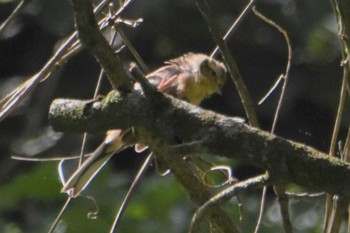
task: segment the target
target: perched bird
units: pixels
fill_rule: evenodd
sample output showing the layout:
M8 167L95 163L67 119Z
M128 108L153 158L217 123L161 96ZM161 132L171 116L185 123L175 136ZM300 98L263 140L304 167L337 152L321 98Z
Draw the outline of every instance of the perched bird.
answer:
M158 90L195 105L199 105L205 98L215 93L220 93L225 82L226 72L226 68L222 63L203 54L188 53L180 57L165 62L165 65L146 76L150 83L158 88ZM61 192L67 192L71 197L75 197L79 195L113 154L122 150L129 145L124 145L122 140L131 130L109 130L105 139L101 145L94 151L89 156L76 171L75 171L64 185ZM141 151L146 147L142 145L135 145L136 151Z

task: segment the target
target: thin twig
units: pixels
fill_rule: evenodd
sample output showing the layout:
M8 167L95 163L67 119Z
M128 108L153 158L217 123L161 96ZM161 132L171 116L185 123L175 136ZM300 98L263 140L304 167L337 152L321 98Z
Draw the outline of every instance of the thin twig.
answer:
M60 59L62 56L68 49L72 45L76 38L77 33L73 33L66 41L57 51L50 59L40 71L22 84L9 94L0 101L0 121L4 119L7 115L11 113L26 96L33 91L40 82L45 80L56 68L59 64Z
M345 105L346 95L346 83L349 76L349 70L347 66L344 66L342 84L340 92L340 98L337 113L336 120L334 126L329 154L330 157L333 157L335 153L335 149L337 144L337 140L342 119ZM327 210L325 214L324 232L330 232L330 230L326 231L327 227L329 229L334 229L334 224L339 223L339 220L335 218L340 218L342 217L335 213L339 212L338 211L337 208L341 208L344 207L338 204L334 203L333 202L332 209L325 209ZM326 201L327 205L331 205L332 200L330 195ZM335 230L331 232L338 232Z
M72 46L76 43L77 39L77 32L75 32L69 36L50 59L46 63L41 69L40 71L31 77L19 86L0 101L0 121L7 117L13 110L15 110L19 103L29 94L35 89L40 82L45 81L55 69L60 66L61 63L65 62L65 55L69 52L71 52ZM99 4L95 9L95 14L99 13L103 9L104 5L110 0L105 0Z
M344 158L344 161L349 162L350 162L350 123L349 121L349 126L347 135L343 149L342 153Z
M146 158L143 163L137 174L134 179L121 204L116 215L112 226L110 230L110 233L115 233L119 224L123 214L130 199L132 194L134 191L137 185L145 173L151 162L153 157L153 153L151 152Z
M318 193L311 193L313 194L308 193L304 193L298 194L286 192L286 194L290 200L309 200L307 199L313 200L318 198L322 198L325 197L326 194L324 192Z
M79 156L64 156L60 157L46 158L36 158L38 157L33 158L29 157L15 156L11 156L11 159L23 161L36 162L47 162L51 161L55 162L63 160L69 160L78 159L81 157Z
M253 5L256 1L257 0L250 0L250 1L246 6L239 16L237 18L233 24L232 24L230 28L226 33L223 38L224 41L226 42L233 34L236 30L240 24L242 21L243 23L244 18L248 15L249 11ZM213 58L217 56L217 52L219 51L219 46L216 46L216 47L211 54L210 57Z
M133 46L121 28L117 26L116 29L118 32L123 41L126 46L130 51L133 55L137 61L141 66L143 70L146 74L149 73L149 70L147 66L139 54Z
M288 56L286 68L285 73L280 76L268 93L259 103L259 104L267 98L277 86L283 77L284 81L278 104L276 109L274 118L271 130L271 134L275 132L276 126L280 112L283 101L285 97L285 92L289 75L289 71L291 66L292 50L290 40L287 32L279 25L275 22L269 19L256 10L255 6L252 7L253 13L266 23L275 28L280 32L281 32L285 39L287 46L288 52ZM283 225L286 232L292 232L291 222L290 222L288 202L288 197L285 193L285 187L275 187L275 190L280 190L277 193L281 209L281 212L283 220ZM261 204L259 213L259 217L256 226L255 233L257 233L261 224L264 207L265 198L266 192L267 187L264 187L261 200Z
M228 200L234 196L240 191L253 190L260 188L267 184L269 181L269 176L266 174L256 177L240 182L225 189L210 199L200 207L197 210L192 219L189 232L192 233L199 232L200 226L201 221L203 218L207 213L206 213L209 207L213 206L218 205L218 204Z
M267 186L264 186L262 191L260 205L259 210L259 214L258 218L254 231L254 233L258 233L261 225L264 213L265 205L266 196L267 190Z
M349 125L347 136L343 150L343 154L344 154L345 161L349 161L350 159L350 122ZM347 233L350 233L350 215L348 212L348 222Z
M292 55L292 49L290 40L287 32L279 25L275 22L269 19L265 16L258 12L256 8L254 6L252 9L255 14L266 23L277 29L278 31L282 33L286 42L288 51L288 57L287 62L286 69L284 74L282 74L284 81L282 88L281 94L279 100L275 114L273 123L271 131L271 133L274 133L280 112L281 107L285 96L286 87L288 82L289 77L289 73L291 65Z
M342 56L343 74L342 86L341 87L338 107L337 111L337 115L335 120L329 152L329 157L334 157L338 138L339 131L342 120L344 110L346 95L346 91L348 88L350 78L349 51L349 40L344 38L349 38L348 30L349 26L349 19L348 14L343 14L347 11L340 6L340 4L344 4L348 10L349 3L347 1L343 1L331 0L332 7L338 23L339 39L341 47ZM343 198L337 196L333 197L328 193L326 201L326 207L323 228L323 232L330 232L337 229L335 225L340 221L335 218L342 218L337 214L342 207L339 203L335 203L334 198L338 200L342 200ZM350 224L350 222L347 223Z
M280 75L279 77L272 86L266 94L261 99L258 103L260 106L264 101L265 103L265 101L275 90L283 79L284 77L284 75Z
M68 197L65 203L61 209L60 213L59 213L54 222L51 226L49 231L47 232L49 233L53 233L57 226L65 211L70 203L72 199L71 197Z
M343 73L342 84L340 92L339 101L337 112L337 114L334 126L332 137L329 151L329 155L330 157L334 157L335 153L335 149L337 145L337 140L339 132L340 125L341 123L344 110L345 103L346 97L347 81L349 77L349 70L348 66L343 66Z
M214 41L219 47L221 53L224 61L228 69L232 79L236 87L240 97L248 119L251 126L259 128L259 125L255 110L254 104L251 98L243 80L240 73L237 65L230 51L224 41L220 35L220 31L216 23L213 19L211 12L206 0L196 0L195 2L197 7L201 13L212 35Z
M23 7L26 2L26 0L22 0L13 11L1 25L0 28L0 35L2 35L2 34L7 27L10 23L18 14Z
M128 9L129 6L130 8L131 4L132 4L136 1L134 0L128 0L126 1L120 6L118 10L115 14L115 17L119 17L124 11Z
M275 185L274 188L274 190L278 198L278 201L282 218L282 222L284 231L286 233L292 233L293 231L291 222L290 218L289 209L289 202L288 195L286 195L286 189L285 185Z
M329 218L329 223L328 228L326 232L329 233L338 233L340 232L340 228L344 218L344 216L348 210L349 204L349 198L347 197L342 196L338 195L335 195L333 198L333 205L330 217Z
M90 52L91 52L105 72L113 88L126 91L131 90L132 84L123 66L123 64L119 56L116 56L114 52L108 42L103 35L98 25L92 6L91 2L83 0L72 0L74 12L75 25L78 32L79 30L79 38L82 44L87 47Z

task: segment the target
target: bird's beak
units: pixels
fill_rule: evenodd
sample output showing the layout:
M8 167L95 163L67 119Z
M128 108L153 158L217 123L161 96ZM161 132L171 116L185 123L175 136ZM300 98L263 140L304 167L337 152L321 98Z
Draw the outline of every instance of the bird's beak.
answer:
M216 86L215 94L216 93L220 95L222 95L222 87L220 86Z

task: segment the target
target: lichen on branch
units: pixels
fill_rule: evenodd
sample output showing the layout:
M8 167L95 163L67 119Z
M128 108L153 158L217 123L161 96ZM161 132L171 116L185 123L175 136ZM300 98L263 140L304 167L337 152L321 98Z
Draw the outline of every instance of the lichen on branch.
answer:
M288 140L258 129L247 126L238 118L225 116L205 110L182 101L159 93L152 98L143 95L137 92L125 93L113 91L105 99L84 101L64 99L55 100L52 104L50 110L50 122L55 130L73 132L99 132L115 128L126 128L133 127L139 134L138 141L150 146L152 150L161 153L189 155L187 154L199 154L218 155L237 160L243 163L248 163L267 170L276 184L281 183L294 182L303 186L331 193L342 194L346 196L350 195L350 187L346 184L350 177L350 165L334 158L328 158L326 154L305 145Z

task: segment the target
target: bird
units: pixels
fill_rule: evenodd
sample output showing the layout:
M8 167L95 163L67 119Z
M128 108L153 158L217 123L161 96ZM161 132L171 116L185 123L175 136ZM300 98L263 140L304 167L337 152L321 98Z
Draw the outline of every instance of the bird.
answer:
M221 94L226 78L227 71L223 63L202 53L188 53L179 57L166 61L163 66L150 73L146 77L150 84L157 87L158 91L165 93L194 105L199 105L205 99L215 93ZM114 129L107 131L105 138L98 148L88 155L88 157L69 178L63 185L61 192L66 193L71 197L77 197L86 187L99 171L108 161L112 156L130 146L123 143L123 138L128 136L132 130L126 130ZM135 151L140 152L147 148L147 145L135 144ZM134 89L140 89L140 85L136 82Z

